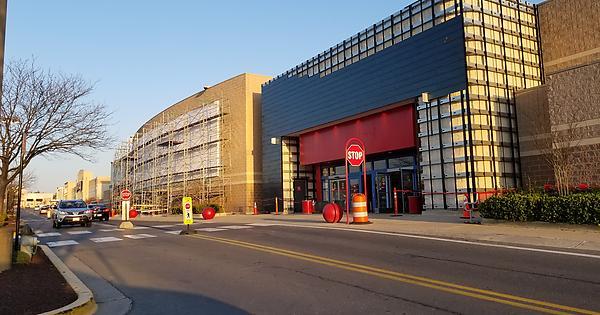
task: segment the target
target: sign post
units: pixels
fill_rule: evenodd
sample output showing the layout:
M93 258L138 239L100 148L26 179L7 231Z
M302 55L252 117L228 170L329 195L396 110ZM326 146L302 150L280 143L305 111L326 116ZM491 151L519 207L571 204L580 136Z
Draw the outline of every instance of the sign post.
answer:
M193 216L193 211L192 198L190 197L184 197L182 200L182 206L183 222L187 227L188 228L180 233L183 234L194 234L190 229L190 225L194 223Z
M119 228L124 229L131 229L133 228L133 224L129 220L129 213L131 206L131 202L132 192L127 189L123 189L121 192L121 200L122 198L121 207L121 215L122 221L119 227Z
M358 138L350 138L345 145L345 150L346 192L346 223L350 225L350 202L352 198L349 194L349 170L348 166L360 167L362 164L363 168L363 189L366 201L368 200L367 191L367 182L366 178L367 174L366 165L366 152L364 142Z

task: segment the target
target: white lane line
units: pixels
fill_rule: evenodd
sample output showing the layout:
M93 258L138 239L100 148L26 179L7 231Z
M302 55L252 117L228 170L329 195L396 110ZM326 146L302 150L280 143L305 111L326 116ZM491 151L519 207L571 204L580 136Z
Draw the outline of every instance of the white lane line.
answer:
M65 241L47 242L46 245L52 248L55 247L66 246L75 245L79 244L79 243L73 240L65 240Z
M226 229L214 228L199 228L201 229L196 229L196 231L207 232L213 232L222 231L226 231Z
M160 225L152 226L152 228L167 228L174 227L177 225L173 224L171 225Z
M36 231L36 236L40 238L47 237L59 236L62 234L55 232L43 233L39 233L39 235Z
M247 224L245 225L251 226L266 227L273 226L276 224L270 223L249 223L251 224Z
M305 228L320 229L324 229L344 231L373 234L393 236L437 241L444 242L479 246L499 248L543 253L563 255L589 258L600 259L600 255L588 254L583 253L543 249L510 245L506 245L460 240L437 237L423 236L407 234L388 232L364 230L357 230L348 228L326 227L312 226L292 224L287 224L277 223L276 226L281 226Z
M131 235L125 235L123 236L132 239L137 239L152 238L156 237L155 235L145 234L135 234Z
M113 228L111 229L101 229L98 231L102 232L106 232L121 231L125 231L125 229Z
M90 234L93 232L89 231L71 231L66 233L73 235L75 235Z
M112 242L117 241L121 241L122 239L115 237L101 237L99 238L90 238L90 240L96 243Z
M221 226L218 228L226 229L230 229L234 230L241 229L249 229L253 227L251 226L241 226L235 225L232 225L228 226Z
M180 231L165 231L167 232L163 232L169 234L178 235L182 232Z

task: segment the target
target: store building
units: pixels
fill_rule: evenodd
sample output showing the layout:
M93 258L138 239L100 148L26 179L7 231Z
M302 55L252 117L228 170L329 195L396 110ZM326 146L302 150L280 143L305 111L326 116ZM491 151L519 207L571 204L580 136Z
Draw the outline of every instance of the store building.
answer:
M596 0L549 0L538 5L539 25L543 65L544 85L518 92L516 96L520 150L524 188L535 188L547 184L557 184L557 178L571 186L582 184L593 186L600 186L600 24L597 19L600 14L600 2Z
M90 170L78 170L75 181L67 181L63 185L56 188L55 197L58 200L67 200L80 199L89 202L110 202L110 195L109 188L111 180L109 176L95 176Z
M127 187L132 193L132 206L142 211L163 212L181 209L182 196L191 196L195 207L216 205L219 211L241 213L251 212L254 201L258 199L261 170L260 121L261 87L270 77L245 73L208 87L170 106L142 125L135 134L122 144L116 152L112 167L112 204L120 204L120 192Z
M263 199L278 197L283 199L283 210L297 211L303 199L346 202L344 159L344 144L350 137L360 137L365 143L367 154L367 187L362 187L360 169L350 168L348 178L351 192L367 191L369 210L375 212L391 211L393 200L393 188L409 190L422 195L425 208L459 208L463 203L463 195L521 186L521 181L514 99L515 91L540 85L541 79L535 6L527 3L513 0L421 0L387 17L264 84L262 90ZM273 210L274 203L265 203L264 208Z

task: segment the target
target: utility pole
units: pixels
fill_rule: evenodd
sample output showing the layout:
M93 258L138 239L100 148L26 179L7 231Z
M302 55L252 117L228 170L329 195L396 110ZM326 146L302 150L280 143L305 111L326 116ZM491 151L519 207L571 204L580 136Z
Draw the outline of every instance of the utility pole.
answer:
M17 204L15 226L15 239L13 245L14 256L15 261L16 261L20 248L19 244L20 230L21 203L22 198L23 180L23 168L24 158L26 147L27 134L25 131L22 135L22 140L20 154L19 176L18 187L18 191Z

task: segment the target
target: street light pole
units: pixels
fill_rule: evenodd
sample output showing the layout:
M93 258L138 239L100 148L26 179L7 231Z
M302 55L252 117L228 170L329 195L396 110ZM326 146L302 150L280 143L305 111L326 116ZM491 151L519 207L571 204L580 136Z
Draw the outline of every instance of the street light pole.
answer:
M25 131L22 135L22 141L20 153L19 178L18 184L16 220L15 221L16 224L15 229L15 237L13 246L14 256L15 261L19 250L20 223L21 211L21 205L23 182L23 165L26 146L27 133Z

